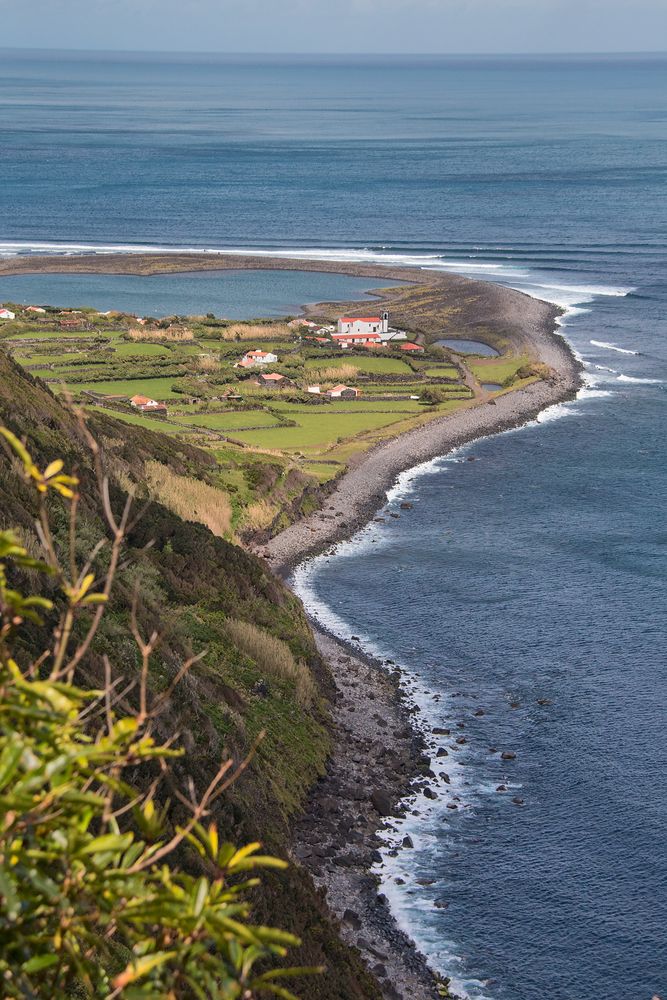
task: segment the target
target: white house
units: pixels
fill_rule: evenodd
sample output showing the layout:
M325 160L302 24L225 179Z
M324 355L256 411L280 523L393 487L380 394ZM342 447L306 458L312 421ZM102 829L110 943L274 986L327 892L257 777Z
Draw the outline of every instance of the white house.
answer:
M407 334L403 331L390 328L388 330L380 333L380 338L383 344L390 344L396 341L403 341L407 340Z
M245 354L235 367L247 368L277 363L278 359L277 355L271 352L267 352L259 350L252 350Z
M130 402L131 406L143 412L149 412L158 413L166 415L167 412L167 408L165 404L145 396L141 395L136 395L130 398Z
M7 308L0 308L0 320L15 320L15 313Z
M338 319L337 328L338 335L363 334L374 334L381 335L388 332L388 327L389 315L387 311L380 315L361 317L342 317Z
M306 389L307 392L313 394L319 394L321 393L321 389L319 385L309 385Z
M359 347L381 346L380 334L376 332L358 331L352 331L345 333L334 333L331 340L338 346L344 349Z

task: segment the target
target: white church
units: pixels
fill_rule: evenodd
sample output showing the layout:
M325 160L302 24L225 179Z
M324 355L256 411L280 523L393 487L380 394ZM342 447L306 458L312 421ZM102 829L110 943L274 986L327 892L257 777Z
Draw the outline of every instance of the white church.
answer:
M381 315L360 317L343 316L338 319L337 328L337 333L332 335L332 339L343 347L378 345L384 344L394 340L406 340L406 334L402 331L394 330L389 327L389 314L385 311Z

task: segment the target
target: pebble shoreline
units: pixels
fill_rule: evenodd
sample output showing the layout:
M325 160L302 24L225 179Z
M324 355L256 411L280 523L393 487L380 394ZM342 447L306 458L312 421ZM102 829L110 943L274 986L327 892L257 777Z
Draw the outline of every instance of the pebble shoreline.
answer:
M294 854L326 892L328 905L340 922L341 937L359 950L379 982L385 1000L433 1000L455 994L447 992L411 939L399 929L370 869L381 858L382 834L391 817L401 815L401 804L432 766L400 688L400 669L381 664L336 637L326 634L312 621L318 648L330 667L337 690L333 704L334 746L326 776L313 788L306 811L294 830ZM475 440L526 424L548 407L574 398L582 383L581 366L556 328L558 310L512 290L500 289L506 307L525 314L525 323L516 344L550 367L553 377L434 421L375 447L343 475L321 509L297 522L259 548L274 572L288 580L296 565L350 537L383 507L389 490L402 472Z

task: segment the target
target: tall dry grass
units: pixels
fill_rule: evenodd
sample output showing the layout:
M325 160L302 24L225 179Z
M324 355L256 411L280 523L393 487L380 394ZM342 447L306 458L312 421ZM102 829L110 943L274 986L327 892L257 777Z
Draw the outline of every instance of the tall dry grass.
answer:
M228 496L224 492L201 481L178 475L166 466L156 461L148 461L144 467L150 495L185 520L192 520L200 522L209 528L213 534L224 537L231 533L232 509Z
M172 327L164 329L138 327L136 328L131 328L126 332L129 339L136 342L147 341L171 341L175 342L190 341L194 340L194 334L191 329L184 327Z
M228 619L225 624L226 630L230 638L244 653L252 658L266 676L294 682L297 701L303 708L312 705L317 695L317 688L307 665L301 661L296 660L288 645L252 623L238 619Z
M311 384L331 382L333 384L337 384L342 382L346 379L353 379L358 375L359 369L351 363L345 363L338 366L327 366L319 368L308 369L307 373L309 382Z
M235 323L220 329L220 336L224 341L237 340L265 340L289 338L294 336L294 332L287 323L263 324L255 324Z
M209 355L203 355L197 358L197 367L199 371L208 372L217 371L220 366L219 360L213 356Z
M254 530L262 530L268 528L272 523L275 517L277 511L275 506L264 498L249 505L246 510L244 517L244 528Z

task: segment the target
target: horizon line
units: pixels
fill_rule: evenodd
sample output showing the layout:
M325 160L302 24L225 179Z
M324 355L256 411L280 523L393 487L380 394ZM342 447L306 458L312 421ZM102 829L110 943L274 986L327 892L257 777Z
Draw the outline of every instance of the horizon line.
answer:
M330 58L371 57L410 58L420 57L443 58L478 58L501 57L514 58L549 57L588 57L623 56L627 57L648 56L667 56L667 49L650 49L628 50L619 49L595 50L471 51L412 51L408 52L363 50L342 52L336 51L310 50L282 51L274 50L260 51L242 50L170 49L75 47L47 46L0 45L0 52L47 52L137 55L239 56L244 57L321 57Z

